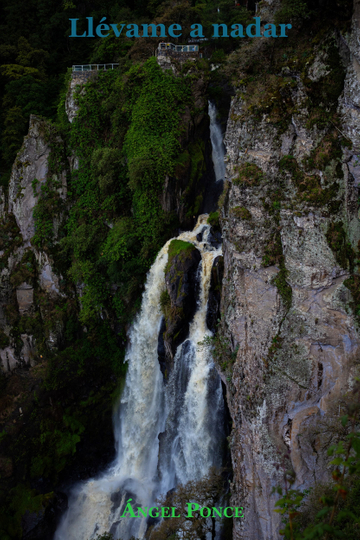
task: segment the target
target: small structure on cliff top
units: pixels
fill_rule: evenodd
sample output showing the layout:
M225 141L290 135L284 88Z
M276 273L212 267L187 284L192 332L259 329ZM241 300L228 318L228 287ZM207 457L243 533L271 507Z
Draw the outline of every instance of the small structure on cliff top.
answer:
M72 67L72 71L74 72L78 72L99 71L105 71L114 69L120 64L116 63L110 63L106 64L95 64L73 65Z
M157 59L158 64L164 69L175 69L171 62L172 60L176 60L182 63L188 60L195 60L202 57L202 53L199 52L199 45L194 44L182 45L176 45L172 43L164 42L160 42L155 52Z
M194 44L182 45L176 45L172 43L160 42L155 52L155 56L171 56L186 59L190 57L202 57L202 55L199 51L199 45Z
M101 71L107 71L112 70L117 68L119 64L117 63L110 63L106 64L94 64L72 65L72 80L76 79L77 83L80 84L85 81L89 79L90 77L95 76Z

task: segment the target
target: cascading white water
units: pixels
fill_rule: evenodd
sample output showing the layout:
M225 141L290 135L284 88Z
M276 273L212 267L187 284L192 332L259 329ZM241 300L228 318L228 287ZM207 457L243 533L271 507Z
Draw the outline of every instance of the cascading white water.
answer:
M220 441L224 436L224 405L220 378L215 369L207 348L197 346L210 333L206 324L206 315L212 265L214 260L221 252L208 242L210 227L206 223L207 215L200 216L194 231L183 233L177 238L192 243L199 249L202 258L198 272L200 291L196 313L190 325L189 336L177 349L169 382L165 387L158 359L158 336L162 317L159 301L165 282L164 272L168 257L167 253L169 242L161 250L148 275L140 313L131 329L126 360L129 364L124 391L114 416L114 426L117 449L117 457L111 467L97 479L92 479L75 487L69 499L69 509L64 516L53 540L92 540L99 534L110 531L116 539L128 540L132 535L142 539L147 529L146 518L138 519L121 518L126 500L131 496L136 506L151 506L157 496L164 494L179 483L201 478L214 465L221 465ZM162 442L159 446L159 436L163 432Z
M166 244L160 252L148 275L140 313L132 327L129 338L130 344L125 358L129 364L124 391L117 412L114 416L115 439L117 444L117 457L111 468L98 478L76 486L69 499L69 509L65 515L55 535L55 540L87 540L110 530L119 519L121 507L114 504L114 494L123 492L123 499L128 490L136 493L140 505L147 506L151 501L154 488L153 481L156 473L159 442L158 435L164 428L164 401L163 380L159 365L157 351L159 325L162 317L159 304L159 297L164 281L164 270L168 257ZM142 533L146 525L138 520L132 527L141 529L134 534ZM131 536L132 531L119 531L125 536Z
M197 309L189 330L189 337L177 349L172 373L166 391L166 397L168 416L162 454L160 461L161 483L161 492L165 493L176 485L177 481L183 484L190 480L199 479L209 471L210 466L221 464L218 442L224 437L223 424L224 404L220 379L215 370L209 351L206 347L199 347L198 343L203 341L205 337L212 335L206 325L206 316L212 266L215 258L221 254L221 248L216 250L208 242L210 227L206 225L207 215L200 217L193 232L183 233L179 238L192 243L200 250L202 258L199 268L200 292ZM202 242L197 242L196 235L203 230Z
M224 163L225 152L221 127L217 120L217 110L215 104L209 101L208 104L208 112L210 119L210 135L212 146L212 158L214 169L216 181L223 180L225 179L225 161Z

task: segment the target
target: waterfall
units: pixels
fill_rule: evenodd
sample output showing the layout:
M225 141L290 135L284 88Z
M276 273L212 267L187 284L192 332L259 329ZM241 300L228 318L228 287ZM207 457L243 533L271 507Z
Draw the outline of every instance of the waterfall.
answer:
M165 244L148 274L140 312L131 328L126 359L128 366L125 388L114 414L114 427L117 453L114 463L97 478L82 483L73 488L69 500L69 508L63 517L54 538L58 540L93 540L97 535L109 531L118 539L127 540L133 535L137 538L143 538L147 528L146 518L121 518L127 500L131 496L136 506L151 506L155 499L181 483L200 478L206 474L211 466L221 466L220 443L224 436L224 404L220 379L215 369L207 347L202 347L197 344L212 334L206 326L206 315L212 265L215 258L221 253L221 249L212 246L209 240L210 227L206 224L207 214L199 217L196 227L192 232L184 232L177 238L194 244L201 253L198 275L200 291L196 313L190 325L188 338L178 346L174 360L174 367L166 386L160 369L157 348L162 316L159 303L160 295L165 285L165 268L168 258L168 248L170 241ZM163 438L159 444L160 433Z
M209 101L208 104L208 112L210 119L210 135L212 146L212 158L214 169L216 181L223 180L225 179L225 164L224 162L225 150L223 142L223 138L220 125L217 120L217 110L215 104Z

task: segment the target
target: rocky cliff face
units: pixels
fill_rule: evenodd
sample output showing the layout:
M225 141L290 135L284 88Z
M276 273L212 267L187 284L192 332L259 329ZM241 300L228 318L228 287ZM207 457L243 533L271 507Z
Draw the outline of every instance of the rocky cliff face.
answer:
M280 519L274 512L275 497L271 489L280 483L282 456L289 453L297 487L303 489L328 478L325 434L317 427L333 415L355 369L359 343L356 314L359 301L358 265L360 233L358 214L358 191L360 180L360 54L360 0L356 0L351 28L312 27L299 33L277 50L266 40L253 40L231 54L224 68L226 77L234 76L235 95L232 100L225 140L227 151L227 179L220 207L225 259L218 258L212 272L207 324L216 331L222 281L220 337L222 358L218 367L224 381L233 425L230 441L233 466L232 505L245 507L245 520L235 521L235 540L278 540ZM70 326L78 318L82 283L63 289L61 271L54 266L67 190L67 170L79 168L75 155L65 157L64 143L46 122L32 116L29 133L13 167L8 198L1 190L0 211L0 352L2 372L6 372L7 391L0 401L1 425L13 441L23 437L37 447L22 459L32 465L15 468L10 441L0 456L0 475L11 487L30 477L42 494L53 492L58 476L43 487L39 479L53 471L48 453L35 441L49 441L52 459L59 447L73 453L81 439L79 456L89 456L83 478L96 474L95 468L112 445L109 396L117 382L108 391L108 359L102 364L100 352L71 350L57 360L55 372L46 389L40 386L43 353L51 359L64 333L66 318L70 318L68 342L87 333L86 327ZM163 211L176 214L182 226L190 228L205 202L206 189L213 181L204 76L192 73L194 110L184 107L182 115L181 152L172 177L166 176L159 198ZM200 255L193 247L190 252L175 254L166 271L167 290L163 299L165 314L159 353L163 370L170 369L177 340L186 334L196 303L195 274ZM100 429L87 444L94 423L89 413L73 419L67 412L84 405L90 407L99 424L105 422L106 438ZM71 123L78 112L73 89L86 80L74 77L65 106ZM264 0L259 9L263 21L271 21L280 2ZM42 393L36 421L30 418L38 399L36 392ZM72 440L60 439L59 424L71 436ZM99 226L113 228L114 223L100 221ZM104 309L101 318L114 316ZM91 343L92 350L98 342L98 335ZM39 424L34 436L31 425Z
M7 198L2 192L0 241L1 245L0 260L0 379L1 383L0 416L3 437L0 453L0 473L3 493L18 485L19 472L18 460L25 447L33 459L41 454L41 443L37 442L36 452L29 450L36 435L38 421L46 423L45 416L37 415L38 397L41 393L45 366L43 358L45 354L50 355L57 349L63 330L63 320L55 306L60 304L64 297L59 284L60 275L53 270L54 263L50 252L43 249L39 241L39 222L35 222L34 210L46 201L49 195L62 202L66 196L66 165L59 159L57 173L54 166L54 146L62 155L64 148L63 141L49 123L33 115L30 119L29 131L13 165ZM42 498L41 494L36 512L27 512L22 522L15 510L9 514L13 520L13 527L22 523L20 530L13 529L15 534L21 535L21 529L26 538L50 538L54 530L56 519L66 506L66 498L53 495ZM45 223L47 237L56 245L61 216L54 213L49 221ZM19 490L20 496L33 495L22 485ZM49 398L44 396L40 398L43 407L48 408ZM24 440L28 441L19 454L18 445ZM53 408L52 399L49 406Z
M75 154L76 148L69 150L55 125L31 115L29 130L12 169L8 195L1 191L0 210L1 225L0 238L0 432L5 435L0 448L0 500L2 509L13 504L12 488L19 489L20 496L35 502L25 520L20 511L4 521L4 529L16 527L16 538L51 538L60 512L66 504L66 497L57 491L66 483L96 475L98 467L104 467L113 458L112 395L125 371L121 366L126 328L115 312L113 300L117 289L130 279L115 273L113 282L102 267L105 291L109 291L109 306L102 311L95 328L89 330L79 316L83 301L84 280L69 277L69 266L83 255L85 242L90 250L103 240L96 235L112 231L119 216L111 212L115 196L103 217L96 220L98 204L82 219L90 221L78 253L72 253L73 243L66 242L66 221L75 202L74 191L79 189L74 178L82 166ZM193 94L179 113L182 128L177 135L181 151L172 176L167 175L158 196L159 207L170 215L167 237L171 236L178 224L191 227L203 204L206 185L213 180L210 137L205 92L207 81L199 70L192 79ZM196 306L195 275L200 256L195 249L188 263L184 260L182 269L168 267L169 295L175 306L176 317L169 319L165 342L171 354L166 358L171 362L176 340L187 331ZM73 77L65 104L69 121L73 122L79 110L74 95L76 85L86 83L86 78ZM114 191L124 189L129 177L118 174ZM103 247L92 257L96 265L102 265ZM88 232L94 222L98 228L93 238ZM137 286L137 300L140 307L141 286ZM135 273L139 271L139 261L132 261ZM92 408L92 413L83 413L84 406ZM104 159L102 163L105 168L111 160ZM98 165L99 153L91 166ZM7 511L0 510L1 520Z
M59 279L53 271L51 259L47 253L37 248L32 242L35 232L34 209L46 185L49 173L49 163L51 148L47 137L50 127L46 123L35 116L31 116L28 134L14 164L10 180L7 206L2 212L3 232L2 236L1 305L1 331L5 337L0 352L2 367L5 372L13 371L17 367L28 365L34 366L39 353L35 336L24 328L19 334L17 328L19 318L24 316L30 320L36 317L39 306L34 297L35 292L55 297L59 294ZM57 179L59 196L64 198L66 194L66 174L65 170ZM49 329L47 336L49 344L56 343L54 329ZM57 136L56 143L59 147L63 143Z
M273 510L276 499L271 489L281 483L282 456L290 451L291 466L296 476L295 486L304 489L327 479L325 433L313 428L331 416L340 396L346 391L359 345L356 320L353 314L356 274L360 228L357 214L360 136L359 122L360 77L358 41L360 17L357 1L350 32L330 31L312 38L311 50L306 53L308 60L299 65L299 57L292 57L276 76L267 78L260 103L252 93L251 80L245 77L231 105L225 141L227 152L227 181L221 209L225 268L222 299L222 329L232 351L237 353L232 369L231 382L227 384L228 398L233 424L231 447L234 475L232 489L233 505L245 507L245 521L235 524L234 539L273 540L279 538L280 518ZM251 46L264 54L266 45L259 42Z

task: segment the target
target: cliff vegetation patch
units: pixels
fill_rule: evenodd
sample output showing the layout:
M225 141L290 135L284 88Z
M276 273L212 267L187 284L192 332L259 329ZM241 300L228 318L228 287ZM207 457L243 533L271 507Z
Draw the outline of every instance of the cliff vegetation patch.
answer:
M258 185L263 178L264 174L262 170L255 164L247 162L239 166L238 171L238 175L231 181L236 185L245 185L249 186Z

